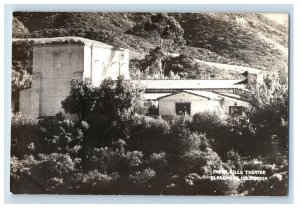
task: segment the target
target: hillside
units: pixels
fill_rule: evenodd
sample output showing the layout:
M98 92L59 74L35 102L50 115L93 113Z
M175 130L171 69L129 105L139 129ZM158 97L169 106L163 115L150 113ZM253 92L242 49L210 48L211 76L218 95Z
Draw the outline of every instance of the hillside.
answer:
M286 28L273 22L258 14L183 14L177 14L176 16L185 31L185 39L188 40L188 44L194 47L209 49L211 51L226 59L229 64L248 66L265 70L283 69L287 69L287 60L288 32ZM200 57L196 58L207 61Z
M245 14L221 13L169 13L168 15L174 18L180 25L184 31L184 39L186 44L182 46L178 46L172 53L183 54L195 59L194 62L199 64L209 71L209 67L214 70L219 70L218 77L226 78L226 70L230 70L230 74L229 78L237 76L240 70L234 70L235 66L244 67L249 67L266 71L288 71L288 31L287 16L281 17L282 22L275 21L270 15L249 13ZM151 13L37 13L28 13L14 12L13 31L13 37L47 37L78 36L100 41L112 45L130 49L130 59L142 59L152 49L159 45L159 39L151 33L147 33L142 25L150 18ZM218 67L214 63L227 64L227 67Z

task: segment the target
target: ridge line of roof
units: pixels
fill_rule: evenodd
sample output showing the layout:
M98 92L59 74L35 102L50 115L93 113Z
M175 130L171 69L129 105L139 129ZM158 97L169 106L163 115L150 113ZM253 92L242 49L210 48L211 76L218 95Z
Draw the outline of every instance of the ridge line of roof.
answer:
M168 95L163 96L157 99L159 100L163 98L178 94L183 92L197 96L209 99L210 101L211 98L207 96L203 95L196 94L185 90L179 90L181 91L177 91Z
M247 101L248 100L242 99L241 95L240 98L239 98L232 96L222 93L215 92L217 93L215 94L218 94L222 96L229 97L230 98L239 100L245 102L249 102ZM234 93L234 95L235 95L235 94ZM238 94L238 96L239 96L239 95Z
M34 41L36 45L46 45L50 43L62 42L63 44L63 41L73 41L73 43L81 43L85 45L98 45L103 47L114 48L116 47L99 41L75 36L62 36L64 37L60 37L42 38L12 38L12 42L25 41Z

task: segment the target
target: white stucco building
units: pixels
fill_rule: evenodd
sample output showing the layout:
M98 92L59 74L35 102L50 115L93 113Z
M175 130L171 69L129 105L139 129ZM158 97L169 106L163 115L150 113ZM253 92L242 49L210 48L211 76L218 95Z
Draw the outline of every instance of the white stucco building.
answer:
M130 79L129 72L129 55L128 50L111 46L100 42L78 37L60 37L58 38L43 38L29 39L33 44L33 61L32 88L20 90L20 98L19 107L20 111L35 117L39 117L52 116L63 110L61 106L61 101L64 100L69 93L70 87L69 81L74 77L89 78L92 80L92 84L96 87L100 85L101 81L109 77L116 80L119 75L124 75L125 79ZM16 38L14 41L18 41Z
M219 114L236 115L242 115L244 109L249 107L249 103L240 96L235 93L239 92L247 92L247 84L241 84L243 80L142 80L136 81L132 80L132 82L138 83L146 89L145 97L147 101L148 106L154 105L158 108L159 114L163 116L168 115L192 115L203 112L214 112Z

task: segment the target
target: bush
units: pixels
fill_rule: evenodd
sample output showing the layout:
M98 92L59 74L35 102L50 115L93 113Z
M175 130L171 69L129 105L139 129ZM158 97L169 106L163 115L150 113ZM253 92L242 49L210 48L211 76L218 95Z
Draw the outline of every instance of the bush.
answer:
M170 127L168 123L160 117L156 118L154 118L146 116L136 116L132 124L133 126L130 131L130 136L128 146L129 144L129 148L141 150L145 155L148 155L154 152L158 153L159 152L163 151L163 150L167 144L167 142L165 138L165 135L170 131Z
M154 106L156 105L151 105L148 109L148 113L145 115L155 117L159 115L159 111L158 107Z
M191 127L192 131L202 132L203 133L208 133L206 134L213 137L216 136L219 132L219 130L221 130L225 123L223 119L218 114L214 113L206 112L202 112L204 113L198 113L193 116L193 121L192 119Z
M80 159L76 158L72 158L67 154L63 154L53 153L48 155L41 154L36 158L31 155L26 157L22 160L18 160L17 158L13 157L11 161L11 191L14 193L69 193L69 186L70 178L79 170L80 164Z
M168 164L168 162L165 151L160 153L153 153L150 155L149 156L148 162L150 167L151 167L155 170L166 171L167 166Z
M194 148L187 151L181 156L180 161L179 171L178 171L181 176L181 180L178 181L176 186L175 193L180 194L186 194L217 195L237 195L237 189L240 183L239 179L229 180L211 180L209 176L213 175L213 170L217 170L228 169L227 165L223 163L221 159L216 152L212 150L209 146L205 148L199 146Z
M36 152L36 146L40 146L38 145L42 143L40 136L39 126L37 120L32 118L29 116L19 113L15 114L12 114L11 127L11 154L19 158L23 158L21 157L26 154L31 154L35 152Z
M268 143L268 145L273 147L280 151L288 151L288 95L287 74L278 72L278 74L270 74L264 78L263 82L258 84L252 91L252 97L250 101L252 106L252 110L249 115L250 121L254 124L257 129L258 137L264 138L264 141Z
M250 155L256 155L261 153L265 153L264 149L268 144L263 141L264 137L257 137L257 130L254 124L250 122L249 118L244 116L236 117L220 117L220 115L204 112L206 113L199 113L194 115L190 126L192 132L201 132L206 134L209 142L214 150L223 158L227 157L226 153L232 149L240 154L245 156Z
M236 153L233 149L227 152L226 162L227 161L226 163L229 168L235 170L241 170L242 166L242 162L241 157L237 151Z
M100 147L102 148L95 148L89 149L89 150L84 161L83 161L85 165L85 170L90 171L97 170L100 172L106 172L111 173L117 170L118 170L121 161L124 156L124 152L123 151L115 150L115 151L109 148L105 147Z
M134 173L129 175L129 180L132 184L139 185L143 185L147 183L156 175L155 171L150 168L146 168L148 169L144 169L143 171L139 171L135 172Z
M221 180L212 181L208 178L199 176L197 173L192 173L185 176L182 182L179 193L182 193L192 195L219 195L223 196L230 195L237 195L237 189L239 185L240 184L239 179L231 180Z
M115 172L110 174L102 173L97 170L96 170L85 173L79 173L73 176L72 180L71 184L72 183L71 187L74 192L80 194L115 194L117 189L118 189L116 184L117 184L120 177L118 173Z
M42 120L39 122L40 130L40 139L44 142L36 149L37 153L44 153L49 154L54 152L61 153L68 153L77 156L84 153L80 152L83 150L82 144L83 146L84 135L83 131L88 127L82 123L75 123L70 120L62 120L51 119L47 120Z
M288 164L286 160L280 167L274 164L269 164L264 161L254 159L243 164L243 170L263 170L267 173L263 176L267 177L267 180L249 180L243 181L240 186L238 191L243 195L258 196L286 196L288 192Z
M206 137L204 134L191 133L190 135L189 135L184 139L182 144L181 147L183 151L191 151L197 149L198 150L204 151L210 146Z

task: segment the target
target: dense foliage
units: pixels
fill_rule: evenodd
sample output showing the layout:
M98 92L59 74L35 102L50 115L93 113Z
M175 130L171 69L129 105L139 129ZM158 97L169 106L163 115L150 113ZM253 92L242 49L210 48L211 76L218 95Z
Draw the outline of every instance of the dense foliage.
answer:
M130 60L130 74L133 79L242 79L242 74L235 71L226 70L226 71L213 66L208 65L195 59L191 56L187 54L182 53L177 56L173 56L165 54L161 48L157 47L150 50L148 55L147 53L143 59L134 59Z
M121 76L117 81L105 80L98 89L90 87L89 80L72 79L70 94L63 102L63 106L66 112L73 113L81 113L78 121L71 121L58 114L54 119L36 120L21 114L13 114L12 119L12 130L11 189L12 193L53 193L76 194L158 194L193 195L197 194L210 195L287 195L288 172L287 159L287 113L283 101L273 97L272 101L263 106L254 106L247 117L233 117L221 118L217 115L208 113L197 114L192 117L188 116L174 116L163 118L159 116L146 116L145 110L142 104L142 90L128 83ZM263 170L268 180L241 180L235 175L229 174L234 178L223 180L211 180L211 176L214 170ZM268 112L277 109L274 116L270 117ZM279 97L285 96L284 91L280 91Z

